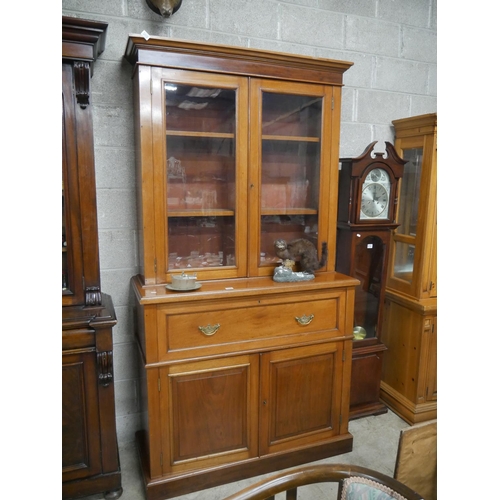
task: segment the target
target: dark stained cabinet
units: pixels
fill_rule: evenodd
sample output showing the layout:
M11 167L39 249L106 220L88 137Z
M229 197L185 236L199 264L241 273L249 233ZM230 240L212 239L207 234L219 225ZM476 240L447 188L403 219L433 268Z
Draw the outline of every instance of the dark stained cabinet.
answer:
M92 119L90 85L94 61L104 49L107 24L63 17L62 22L62 388L62 498L67 499L103 493L107 499L120 498L122 491L116 432L113 373L113 352L112 329L117 321L111 297L101 292L98 246Z

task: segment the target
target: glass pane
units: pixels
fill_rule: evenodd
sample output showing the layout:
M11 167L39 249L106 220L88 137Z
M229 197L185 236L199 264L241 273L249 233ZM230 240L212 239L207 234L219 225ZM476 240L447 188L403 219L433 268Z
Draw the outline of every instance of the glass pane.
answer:
M228 266L235 266L235 212L236 208L235 183L236 160L235 141L236 90L165 83L166 107L167 191L168 235L168 270Z
M190 209L209 211L216 209L224 209L235 210L235 155L233 138L167 136L167 151L168 155L167 168L167 205L169 210Z
M288 242L298 238L305 238L313 242L316 247L318 242L318 222L317 215L263 215L261 218L261 242L260 265L273 265L282 260L275 255L274 242L278 239L283 239Z
M63 292L69 289L69 275L67 245L67 235L66 228L67 226L66 221L65 198L64 182L62 188L62 290Z
M200 216L194 217L169 217L169 249L168 266L169 270L231 266L235 266L234 217Z
M418 210L419 200L419 192L422 164L422 160L423 148L412 148L404 150L403 158L407 161L404 167L404 172L402 180L399 207L398 222L400 225L397 229L397 233L415 236L417 229Z
M230 89L224 89L209 87L200 87L170 83L165 84L167 131L190 132L224 133L235 134L235 91Z
M377 336L377 327L380 297L384 256L385 249L382 241L379 237L373 236L364 237L356 246L355 253L355 258L354 277L360 280L360 284L356 287L355 297L354 326L362 327L366 333L366 338L372 338Z
M287 242L297 238L307 238L317 245L320 158L321 143L322 98L313 96L277 94L264 92L262 103L262 128L261 229L260 265L272 265L280 259L275 256L274 243L275 239L285 239Z
M261 189L262 209L279 209L285 213L289 209L318 209L319 187L320 144L301 141L283 141L263 140L262 149L262 185Z
M395 250L394 271L393 273L394 277L404 280L411 283L412 279L414 262L415 246L411 244L395 241Z
M305 137L319 137L321 131L322 97L270 93L264 91L262 103L262 135Z

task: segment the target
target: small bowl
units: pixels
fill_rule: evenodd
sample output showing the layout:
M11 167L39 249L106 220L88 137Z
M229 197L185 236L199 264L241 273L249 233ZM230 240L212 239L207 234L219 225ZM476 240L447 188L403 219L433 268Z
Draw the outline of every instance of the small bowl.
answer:
M172 287L181 290L187 290L194 289L197 283L196 280L197 278L196 274L190 275L183 273L179 275L172 275Z

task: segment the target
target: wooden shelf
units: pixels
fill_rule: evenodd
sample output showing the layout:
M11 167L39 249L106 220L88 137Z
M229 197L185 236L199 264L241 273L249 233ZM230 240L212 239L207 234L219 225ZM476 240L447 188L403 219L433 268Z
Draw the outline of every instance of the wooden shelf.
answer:
M213 216L217 217L228 216L235 216L235 210L223 209L176 209L174 210L168 210L168 217L202 217Z
M262 135L262 139L265 140L284 141L307 142L312 142L317 143L321 142L319 137L299 136L266 135Z
M166 130L166 136L191 137L214 138L214 139L225 138L234 139L235 135L236 134L228 133L200 132L196 131L186 131ZM281 135L263 135L261 139L272 141L286 141L303 142L320 143L320 137L301 136Z
M301 208L266 208L261 210L261 215L317 215L319 211L315 209Z
M219 133L209 132L187 131L181 131L167 130L166 133L167 136L191 137L197 137L208 138L221 139L219 138L226 139L224 138L234 139L236 134L230 133Z

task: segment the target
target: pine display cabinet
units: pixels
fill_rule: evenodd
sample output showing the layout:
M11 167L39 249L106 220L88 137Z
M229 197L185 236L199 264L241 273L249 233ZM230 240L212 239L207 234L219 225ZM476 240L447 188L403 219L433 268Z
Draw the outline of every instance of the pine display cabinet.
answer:
M407 161L399 194L398 227L393 234L389 258L389 271L386 290L382 340L387 347L382 370L381 397L390 408L410 424L435 419L437 415L437 208L436 200L437 184L437 113L392 121L395 131L395 147L401 157Z
M350 451L353 437L348 431L354 292L357 280L335 271L338 152L342 76L352 63L156 37L129 36L125 57L133 66L135 100L140 271L131 281L140 356L143 424L137 435L147 499L159 500ZM273 243L278 239L306 238L318 248L326 241L329 252L327 263L312 280L285 283L272 280L278 260ZM196 278L196 288L177 290L171 277Z

